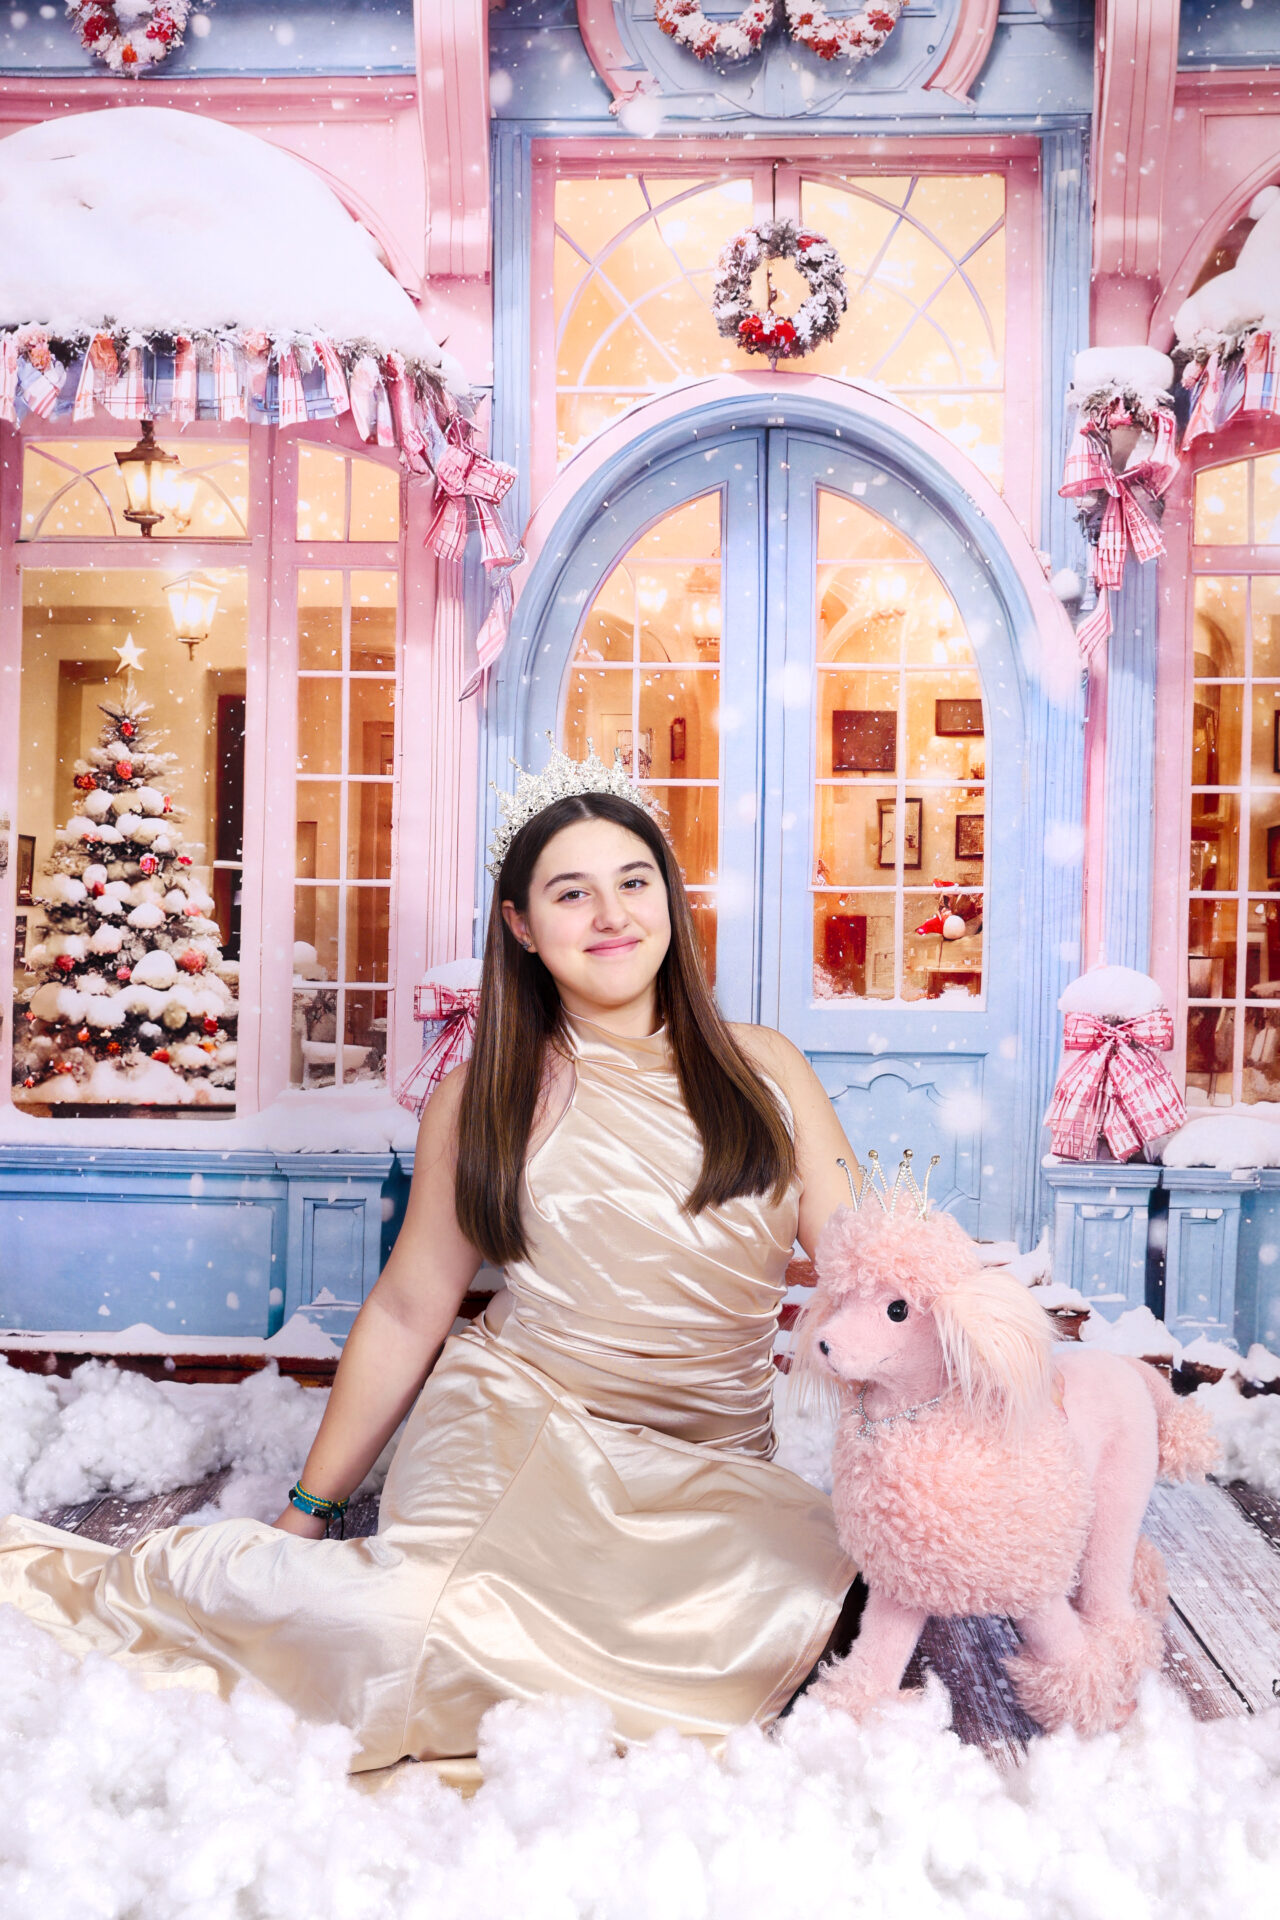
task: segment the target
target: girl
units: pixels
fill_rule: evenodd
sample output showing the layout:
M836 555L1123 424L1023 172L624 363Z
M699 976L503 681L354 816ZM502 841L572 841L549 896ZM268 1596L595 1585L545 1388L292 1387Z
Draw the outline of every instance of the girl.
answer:
M642 791L592 757L581 766L558 757L555 773L522 780L499 835L473 1058L441 1081L423 1115L408 1212L393 1254L348 1337L327 1410L291 1502L272 1527L246 1520L164 1530L120 1552L17 1518L0 1525L0 1593L72 1648L109 1651L149 1683L230 1687L248 1675L311 1719L343 1722L357 1737L356 1768L373 1769L408 1755L446 1763L474 1755L478 1720L495 1701L558 1692L603 1697L625 1739L669 1725L716 1744L733 1725L775 1717L820 1656L852 1578L824 1496L772 1462L772 1347L786 1266L797 1235L806 1250L847 1190L837 1157L853 1158L827 1098L804 1058L775 1031L724 1023L704 982L680 872ZM321 1538L407 1413L372 1539ZM477 1324L449 1338L461 1302L484 1259L504 1270L506 1284Z

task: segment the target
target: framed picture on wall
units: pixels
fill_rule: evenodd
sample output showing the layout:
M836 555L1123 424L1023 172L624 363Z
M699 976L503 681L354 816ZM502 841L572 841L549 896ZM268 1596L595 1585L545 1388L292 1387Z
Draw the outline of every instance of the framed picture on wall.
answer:
M922 862L922 801L918 798L907 798L905 802L905 824L903 854L903 869L920 869ZM895 864L896 816L896 800L878 800L878 868L893 868Z
M27 915L15 915L14 964L15 971L25 971L28 925Z
M1280 881L1280 825L1274 825L1267 828L1267 878L1269 882Z
M985 851L985 816L981 814L957 814L955 818L955 859L960 860L983 860Z
M892 773L896 771L897 712L893 710L836 710L832 714L832 772L869 772Z
M17 841L17 905L31 905L34 874L35 836L19 834Z
M981 698L940 698L935 700L935 735L944 737L982 735L986 731Z
M686 757L686 719L681 716L677 716L670 721L670 759L671 763L684 762Z

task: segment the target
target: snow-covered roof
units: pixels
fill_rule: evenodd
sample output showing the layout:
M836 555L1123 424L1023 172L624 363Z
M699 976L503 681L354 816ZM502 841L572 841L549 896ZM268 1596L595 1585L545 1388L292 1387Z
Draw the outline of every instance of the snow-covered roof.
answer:
M1262 324L1280 325L1280 188L1273 185L1260 190L1249 206L1249 216L1255 223L1245 240L1234 266L1207 280L1183 302L1175 317L1175 335L1181 346L1212 345Z
M409 296L378 258L376 242L304 162L242 129L205 117L166 108L140 106L93 111L41 122L0 140L0 325L38 324L59 335L76 336L111 320L141 334L246 327L269 333L322 334L340 342L365 340L439 367L442 355Z

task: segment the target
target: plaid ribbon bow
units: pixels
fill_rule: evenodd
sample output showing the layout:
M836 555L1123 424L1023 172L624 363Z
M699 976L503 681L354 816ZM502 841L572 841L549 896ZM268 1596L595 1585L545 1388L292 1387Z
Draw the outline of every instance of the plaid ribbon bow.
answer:
M1168 408L1158 407L1154 414L1154 445L1147 458L1117 474L1111 457L1110 434L1114 427L1130 424L1130 413L1117 400L1106 413L1096 413L1080 418L1068 455L1059 497L1075 498L1101 491L1108 495L1097 544L1092 557L1092 578L1097 594L1097 605L1076 633L1085 660L1106 641L1112 629L1108 592L1120 587L1129 550L1143 563L1166 551L1159 529L1133 491L1140 486L1155 499L1161 497L1172 483L1179 469L1174 416Z
M516 470L477 451L473 425L456 414L446 429L445 443L435 458L436 491L432 517L425 541L442 560L461 560L470 528L469 503L475 506L483 547L483 563L487 569L507 564L512 556L497 508L515 481Z
M434 1086L453 1066L466 1060L470 1055L474 1039L479 992L476 988L456 988L427 984L415 988L415 1017L425 1023L440 1023L439 1030L399 1089L397 1101L416 1116L420 1116Z
M1123 1022L1108 1022L1091 1014L1069 1013L1064 1023L1064 1052L1078 1057L1064 1059L1047 1114L1054 1155L1067 1160L1093 1159L1102 1134L1116 1160L1127 1158L1146 1142L1168 1135L1185 1122L1187 1109L1167 1068L1153 1050L1169 1051L1175 1037L1169 1009L1162 1007Z

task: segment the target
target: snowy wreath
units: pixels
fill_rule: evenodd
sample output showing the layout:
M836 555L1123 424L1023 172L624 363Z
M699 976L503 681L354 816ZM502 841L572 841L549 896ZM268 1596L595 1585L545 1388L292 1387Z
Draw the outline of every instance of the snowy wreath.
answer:
M157 63L182 46L192 7L191 0L67 0L67 12L78 28L82 44L115 71L128 75L138 73L142 67Z
M721 256L711 302L719 333L736 341L746 352L766 354L771 360L799 357L834 336L848 303L843 263L832 245L823 237L786 219L759 224L734 236ZM791 260L811 291L792 317L773 312L775 294L770 276L768 305L763 313L752 305L751 278L761 263L775 259Z
M829 62L838 58L861 60L877 54L896 24L905 0L879 0L848 16L833 20L821 0L785 0L786 24L792 38ZM777 13L778 0L752 0L734 20L718 23L708 20L699 0L656 0L655 19L662 32L703 60L714 58L742 60L757 52Z

